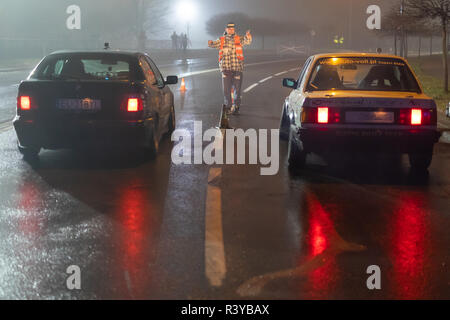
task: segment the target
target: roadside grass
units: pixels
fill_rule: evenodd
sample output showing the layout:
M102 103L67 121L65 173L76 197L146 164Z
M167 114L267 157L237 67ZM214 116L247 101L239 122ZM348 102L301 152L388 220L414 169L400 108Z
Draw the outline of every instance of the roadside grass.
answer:
M443 81L435 77L425 74L422 69L419 61L410 61L411 65L413 68L426 94L431 97L435 100L437 105L440 109L444 110L450 101L450 93L445 94L444 90Z

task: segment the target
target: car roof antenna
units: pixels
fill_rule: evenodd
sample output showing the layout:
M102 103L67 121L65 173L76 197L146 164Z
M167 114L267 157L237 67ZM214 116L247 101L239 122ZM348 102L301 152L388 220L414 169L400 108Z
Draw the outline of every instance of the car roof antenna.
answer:
M110 43L108 42L107 41L104 45L104 50L109 50L110 48Z

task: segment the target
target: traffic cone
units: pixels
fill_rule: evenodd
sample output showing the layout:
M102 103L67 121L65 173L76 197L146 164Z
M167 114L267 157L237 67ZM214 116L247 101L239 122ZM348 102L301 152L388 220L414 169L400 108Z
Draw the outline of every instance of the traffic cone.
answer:
M181 92L185 92L187 90L186 87L185 80L183 77L182 80L180 90Z

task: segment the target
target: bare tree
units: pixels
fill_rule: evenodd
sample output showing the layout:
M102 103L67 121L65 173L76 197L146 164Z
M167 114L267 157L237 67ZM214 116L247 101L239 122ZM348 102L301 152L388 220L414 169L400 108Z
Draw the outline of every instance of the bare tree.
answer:
M409 10L411 15L421 19L427 19L433 21L438 21L441 27L442 33L443 64L444 68L444 89L447 94L449 91L448 60L448 38L447 40L448 27L450 16L450 0L405 0L405 4L408 11Z
M168 29L168 23L167 18L171 12L170 10L171 6L171 0L133 0L135 5L135 23L134 30L138 43L139 49L144 50L146 46L146 42L148 38L157 35L161 32Z
M383 26L381 30L375 30L374 32L381 36L393 36L395 52L396 56L400 50L400 56L407 57L409 52L408 39L411 36L419 36L419 53L421 50L422 38L424 34L430 34L429 22L425 19L419 19L403 9L403 12L397 5L392 7L383 17L382 26Z

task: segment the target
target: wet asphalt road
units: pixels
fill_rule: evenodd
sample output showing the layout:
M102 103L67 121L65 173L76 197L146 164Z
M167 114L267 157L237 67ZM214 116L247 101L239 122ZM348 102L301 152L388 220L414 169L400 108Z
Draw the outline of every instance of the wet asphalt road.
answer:
M260 177L259 166L240 165L222 166L219 178L207 183L213 168L205 165L172 165L170 156L172 145L166 137L158 158L151 163L131 154L81 154L70 151L43 151L38 164L26 163L17 152L14 130L6 128L0 135L0 297L6 299L357 299L450 299L450 169L450 145L442 143L436 146L434 162L427 177L410 175L406 159L377 159L338 157L331 159L309 157L307 169L299 176L291 176L286 167L287 143L280 143L280 170L277 176ZM266 58L249 60L244 79L244 88L283 71L291 71L267 80L245 94L241 115L232 119L232 126L242 128L278 128L282 102L290 90L281 88L281 77L297 77L303 60L259 64ZM180 93L175 86L177 127L193 131L193 120L202 121L204 130L217 125L221 101L221 81L219 72L209 72L186 77L188 92ZM185 73L216 68L212 58L199 64L164 66L164 74ZM82 273L82 290L70 292L66 287L66 267L78 264ZM366 288L366 268L371 265L381 266L383 290L371 291ZM220 279L220 285L214 285L214 279ZM212 224L211 213L216 215Z

